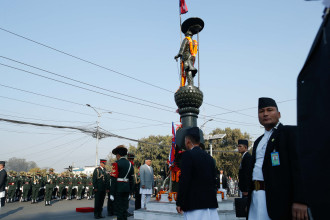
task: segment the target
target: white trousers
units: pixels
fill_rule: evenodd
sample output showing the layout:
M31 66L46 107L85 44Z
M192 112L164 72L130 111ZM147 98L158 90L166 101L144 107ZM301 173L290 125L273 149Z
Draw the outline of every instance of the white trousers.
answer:
M150 202L151 198L151 194L141 194L141 208L146 208L146 204Z
M268 215L267 207L266 202L266 198L265 191L263 190L254 191L252 193L252 198L250 207L249 211L249 215L248 218L252 220L271 220Z
M214 209L200 209L188 211L184 212L184 219L187 220L219 220L219 218L218 213L216 208L212 208Z

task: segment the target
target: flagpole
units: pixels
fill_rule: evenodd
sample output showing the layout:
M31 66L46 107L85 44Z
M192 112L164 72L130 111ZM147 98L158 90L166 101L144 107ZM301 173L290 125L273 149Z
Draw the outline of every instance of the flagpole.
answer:
M181 10L179 6L179 16L180 26L179 30L180 38L180 43L179 48L181 47L182 39L181 28L182 24L181 15ZM182 73L183 75L181 68L181 62L179 62L179 70L180 84L180 88L182 85Z
M200 63L199 50L200 46L199 35L199 31L197 34L197 45L198 59L198 88L200 88Z
M180 29L179 29L179 34L180 34L180 47L181 47L181 43L182 43L182 34L181 35L182 19L181 19L181 12L179 11L179 17L180 17ZM180 9L179 9L180 10Z

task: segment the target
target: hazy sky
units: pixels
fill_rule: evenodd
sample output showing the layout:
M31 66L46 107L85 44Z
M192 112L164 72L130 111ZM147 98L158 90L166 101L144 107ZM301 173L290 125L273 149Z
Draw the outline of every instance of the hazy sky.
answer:
M91 129L96 126L97 115L94 110L84 105L88 103L97 108L100 112L111 111L112 114L104 113L100 119L100 126L107 131L127 137L137 139L151 135L171 135L171 121L178 123L179 118L173 96L179 85L178 66L174 59L180 47L178 0L158 1L154 0L126 1L103 0L95 1L72 0L42 1L20 1L12 0L0 2L0 118L4 118L39 123L72 126L80 126ZM203 1L187 0L188 13L182 16L182 20L197 16L204 20L206 26L200 34L200 69L201 89L204 94L204 101L198 121L199 125L211 118L215 119L206 124L204 132L208 133L217 128L239 128L244 132L248 132L255 138L264 132L257 120L257 99L262 96L271 97L278 101L287 101L278 104L282 115L281 121L285 124L296 124L296 78L303 65L320 24L323 8L320 1L286 0L269 1L261 0L250 1L208 0ZM35 161L41 167L52 167L59 171L73 163L77 166L94 165L96 139L83 133L66 129L43 128L0 122L1 160L17 157ZM105 158L113 148L120 144L136 144L135 142L114 138L104 138L99 143L99 158ZM23 38L30 39L95 64L88 63ZM99 88L92 87L67 79L69 78L90 84ZM85 90L65 83L89 89ZM11 34L3 29L22 36ZM237 113L232 110L242 110ZM60 74L56 76L50 73ZM52 80L40 76L52 78Z

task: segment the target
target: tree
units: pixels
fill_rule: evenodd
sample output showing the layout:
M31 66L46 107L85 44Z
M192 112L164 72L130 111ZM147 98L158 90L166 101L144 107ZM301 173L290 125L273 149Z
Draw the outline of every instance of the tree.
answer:
M238 177L239 166L241 159L241 154L235 152L237 145L239 139L245 139L250 140L250 135L247 133L242 133L240 129L235 129L227 128L223 129L217 128L211 132L211 135L222 134L226 134L225 138L218 140L212 140L212 144L214 152L213 155L216 161L216 165L218 169L222 168L227 175L237 179ZM209 143L208 140L205 144L206 148L209 148Z
M152 161L152 166L154 170L155 175L158 175L163 167L167 164L168 157L170 149L172 142L171 138L173 137L169 135L165 136L158 135L158 136L151 135L151 136L144 138L140 139L140 141L151 143L155 143L160 145L162 146L153 145L139 142L137 147L136 147L132 145L129 146L129 152L131 152L135 154L135 156L134 163L138 165L143 165L146 157L150 157Z
M26 161L26 159L13 157L8 160L6 164L6 168L9 170L18 171L16 172L24 171L26 172L31 169L37 167L37 164L33 161Z

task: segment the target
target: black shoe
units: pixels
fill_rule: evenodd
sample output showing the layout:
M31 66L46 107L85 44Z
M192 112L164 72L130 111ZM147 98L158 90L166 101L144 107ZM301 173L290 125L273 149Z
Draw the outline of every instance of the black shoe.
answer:
M93 217L96 219L100 219L102 217L96 216Z
M102 215L98 216L101 218L105 218L106 217Z
M130 217L134 215L134 214L127 212L127 217Z

